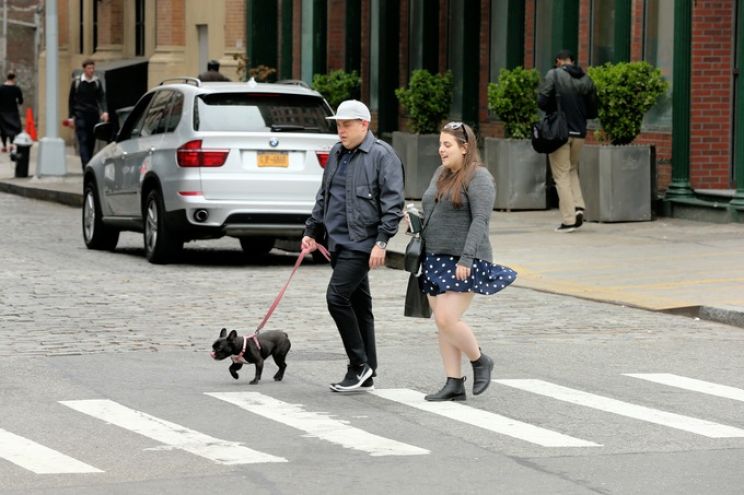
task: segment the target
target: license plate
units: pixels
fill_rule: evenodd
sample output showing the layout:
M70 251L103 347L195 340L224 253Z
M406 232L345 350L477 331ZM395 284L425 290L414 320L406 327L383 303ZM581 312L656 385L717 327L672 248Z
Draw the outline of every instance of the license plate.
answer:
M258 167L282 167L286 168L289 164L289 158L288 153L282 152L258 152L257 159L257 163Z

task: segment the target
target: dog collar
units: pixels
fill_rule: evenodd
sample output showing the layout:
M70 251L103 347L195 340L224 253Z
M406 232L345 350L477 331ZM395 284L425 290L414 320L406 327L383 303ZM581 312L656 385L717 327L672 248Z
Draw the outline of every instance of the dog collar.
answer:
M232 362L237 363L246 364L247 362L243 357L247 348L248 339L252 339L259 350L262 349L256 333L252 334L253 335L243 337L244 341L242 349L240 353L236 357L235 355L231 356Z

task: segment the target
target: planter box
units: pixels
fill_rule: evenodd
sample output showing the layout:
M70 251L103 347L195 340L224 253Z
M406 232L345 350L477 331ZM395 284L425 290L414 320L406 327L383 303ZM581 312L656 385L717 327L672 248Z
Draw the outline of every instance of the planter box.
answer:
M654 165L655 155L653 147L648 145L627 145L623 146L603 145L585 145L582 150L580 165L580 176L582 193L586 204L585 221L612 222L639 221L648 221L653 219L651 207L655 181L655 169Z
M525 210L546 209L547 205L546 196L546 172L547 168L546 155L536 153L532 147L530 139L507 139L485 138L485 163L495 179L496 191L496 197L494 209L517 210Z
M405 172L405 196L409 199L421 199L423 193L428 187L435 170L441 165L441 159L438 154L439 140L439 134L414 134L396 131L393 135L393 147L403 163Z

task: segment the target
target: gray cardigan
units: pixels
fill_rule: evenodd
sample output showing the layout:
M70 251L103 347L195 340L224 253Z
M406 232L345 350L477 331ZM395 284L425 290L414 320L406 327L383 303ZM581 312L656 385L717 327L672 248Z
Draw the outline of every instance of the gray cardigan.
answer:
M460 258L458 264L470 267L475 258L492 263L492 250L489 237L489 222L495 199L495 189L492 176L485 167L479 166L461 197L462 206L456 209L448 197L435 204L435 200L437 188L436 184L444 166L440 166L435 172L427 190L423 193L422 204L425 225L422 235L424 239L426 252L431 253L452 255Z

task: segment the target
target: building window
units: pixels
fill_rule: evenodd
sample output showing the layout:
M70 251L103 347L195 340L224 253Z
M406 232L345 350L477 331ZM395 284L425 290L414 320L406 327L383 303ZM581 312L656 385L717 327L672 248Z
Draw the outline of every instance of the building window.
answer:
M615 63L622 61L628 61L630 57L630 22L631 6L629 0L592 0L591 7L591 32L590 65L601 65L608 62Z
M554 64L554 56L562 49L568 49L577 57L579 14L579 0L535 0L535 37L534 66L544 75Z
M93 43L93 52L96 52L98 44L98 3L100 2L94 0L93 3Z
M554 64L554 55L558 52L554 50L551 42L554 11L552 0L536 0L535 27L534 67L538 69L541 74L545 74Z
M669 90L645 116L644 121L644 128L670 130L672 123L672 82L674 31L674 0L646 0L645 9L644 59L654 66L660 69L664 77L669 83Z
M615 62L615 49L614 45L615 29L615 21L616 13L614 0L592 0L592 7L591 49L590 62L591 65L601 65L607 62Z
M507 51L508 29L508 16L509 4L508 0L491 0L490 34L490 81L497 81L499 76L499 71L503 68L507 68Z
M523 65L524 33L524 2L520 0L491 0L490 9L490 54L489 67L490 81L497 81L501 68L512 68Z
M438 3L424 0L411 0L409 7L409 70L425 69L432 73L438 73L438 46L439 38L438 33L439 19Z
M85 31L84 26L84 0L79 0L79 53L82 54L84 53L84 35Z
M136 0L135 7L135 56L145 56L145 0Z

